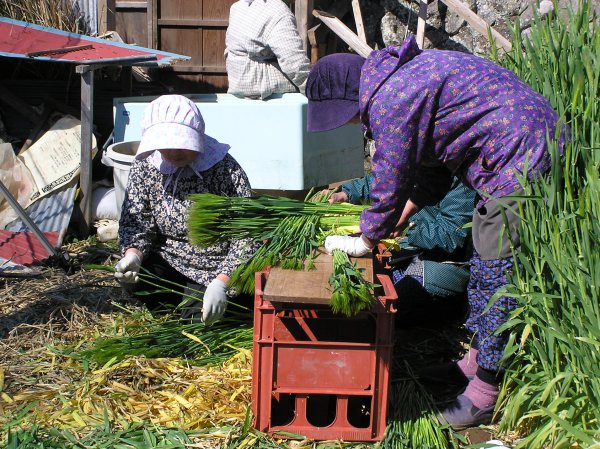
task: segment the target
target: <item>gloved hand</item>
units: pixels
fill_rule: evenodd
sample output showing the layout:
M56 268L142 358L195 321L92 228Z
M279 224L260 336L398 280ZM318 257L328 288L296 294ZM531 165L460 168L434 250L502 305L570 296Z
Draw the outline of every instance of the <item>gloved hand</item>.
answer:
M214 279L207 287L204 295L202 321L206 324L211 324L222 317L227 307L227 296L226 294L227 284L219 279Z
M134 283L138 282L139 278L138 274L141 267L141 259L139 255L134 252L129 252L116 264L115 269L114 277L120 282L129 283Z
M330 254L332 254L334 249L339 249L345 252L350 256L355 257L362 257L368 253L373 249L368 247L364 240L360 237L344 236L327 236L324 244L326 251Z

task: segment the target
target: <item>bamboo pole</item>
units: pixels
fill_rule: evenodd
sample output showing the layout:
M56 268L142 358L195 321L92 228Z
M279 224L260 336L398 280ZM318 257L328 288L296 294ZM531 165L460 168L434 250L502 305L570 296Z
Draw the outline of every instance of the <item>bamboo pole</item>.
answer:
M424 45L424 39L426 24L428 4L427 5L427 0L419 0L419 8L416 39L419 48L423 49Z
M314 10L313 15L318 18L358 54L366 58L373 50L370 46L361 40L355 33L336 17L323 11Z
M352 0L352 5L353 11L357 32L358 37L366 44L367 42L362 15L360 7L359 0Z

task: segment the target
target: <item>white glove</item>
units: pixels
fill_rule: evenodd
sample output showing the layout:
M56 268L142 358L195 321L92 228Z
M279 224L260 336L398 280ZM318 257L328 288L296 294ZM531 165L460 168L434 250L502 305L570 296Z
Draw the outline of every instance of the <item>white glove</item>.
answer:
M131 252L127 254L116 264L115 269L114 277L120 282L129 283L134 283L138 282L139 278L138 274L141 266L141 259L135 252Z
M330 254L332 254L334 249L338 249L346 252L349 256L356 257L361 257L370 252L373 248L369 248L361 237L343 236L339 236L327 236L324 244L326 251Z
M226 294L227 284L219 279L214 279L206 288L203 299L202 320L205 324L210 324L223 316L227 306L227 296Z

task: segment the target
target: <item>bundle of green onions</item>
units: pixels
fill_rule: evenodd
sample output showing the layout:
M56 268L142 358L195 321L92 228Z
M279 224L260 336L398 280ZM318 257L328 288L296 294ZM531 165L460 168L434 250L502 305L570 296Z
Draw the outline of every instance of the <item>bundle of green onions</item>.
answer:
M254 274L268 266L278 265L286 269L312 269L315 250L322 244L325 236L334 232L340 234L357 232L360 214L368 206L343 203L329 204L324 196L314 201L302 201L265 195L252 197L225 197L209 194L197 194L190 197L192 204L189 215L189 232L191 241L200 246L205 246L235 239L247 239L266 242L247 260L243 261L231 276L231 285L235 287L242 293L254 294ZM347 285L354 285L350 283L338 287L338 292Z
M94 346L80 352L79 356L85 360L89 360L102 365L112 360L119 361L130 356L144 356L148 358L179 357L184 357L192 364L199 366L219 364L232 356L240 349L248 349L252 348L253 330L251 320L245 319L225 318L211 326L206 326L202 323L185 324L178 320L173 319L165 322L153 324L149 326L147 324L130 327L127 335L104 338L95 341Z
M344 203L337 203L301 201L286 198L263 195L251 197L226 197L209 194L196 194L189 197L192 203L189 213L189 232L192 243L202 246L207 246L225 241L249 238L257 240L267 240L272 238L280 232L285 231L280 225L285 218L310 216L318 218L318 222L315 226L314 236L317 230L329 231L346 227L357 227L361 212L369 206Z
M369 309L375 301L374 289L377 285L365 280L362 274L363 269L359 268L349 260L348 255L344 252L337 249L333 251L333 272L329 280L329 284L333 289L330 305L334 313L341 313L347 316L352 316L363 310Z
M271 238L258 249L252 257L242 262L231 276L231 284L237 287L240 292L250 294L254 293L255 284L254 279L254 273L261 271L268 266L278 265L285 269L294 269L299 270L304 269L304 263L308 260L307 268L313 268L313 250L319 246L314 234L319 218L315 216L300 216L298 217L287 217L283 219L273 233Z

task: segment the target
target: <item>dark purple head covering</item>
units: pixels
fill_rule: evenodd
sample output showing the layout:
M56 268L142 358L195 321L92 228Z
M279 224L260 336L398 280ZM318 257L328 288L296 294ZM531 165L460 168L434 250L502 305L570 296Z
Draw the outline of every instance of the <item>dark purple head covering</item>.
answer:
M356 54L340 53L326 56L318 60L309 73L306 85L306 95L308 99L308 105L307 128L309 132L329 131L345 124L359 113L359 89L361 69L366 59Z

